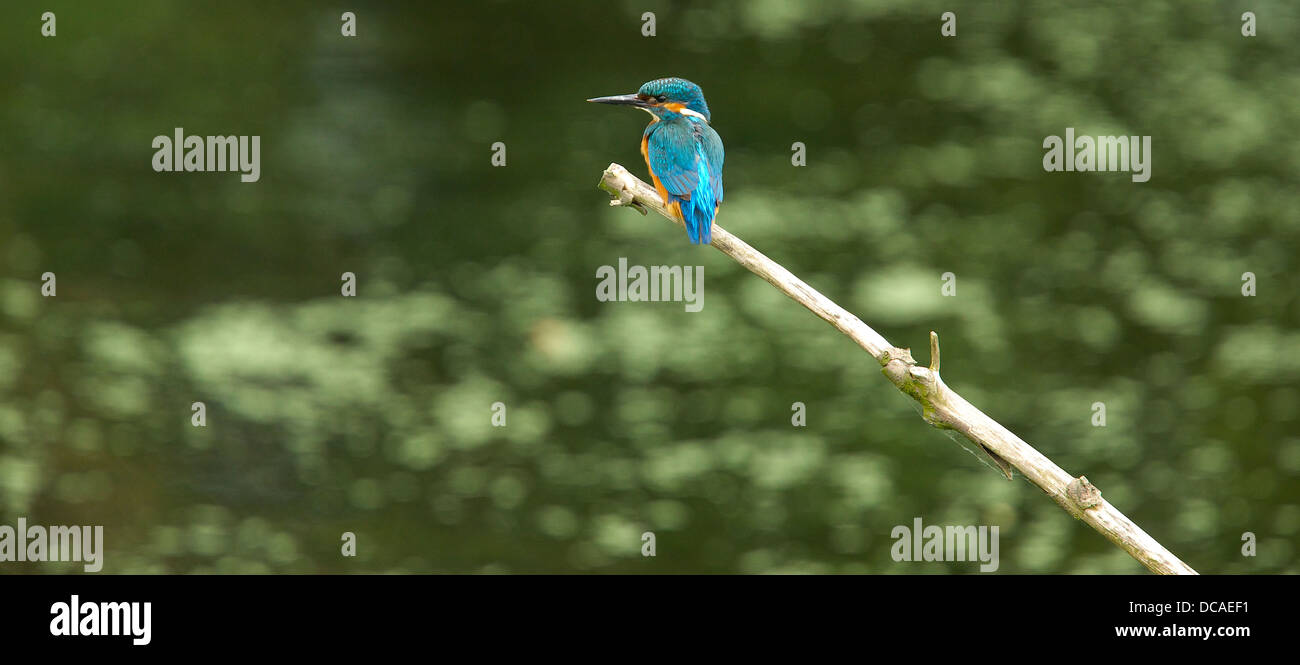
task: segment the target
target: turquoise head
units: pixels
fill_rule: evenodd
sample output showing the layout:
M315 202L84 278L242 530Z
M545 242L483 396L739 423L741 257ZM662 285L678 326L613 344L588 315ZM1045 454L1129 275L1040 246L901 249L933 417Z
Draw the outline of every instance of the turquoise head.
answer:
M645 83L633 94L594 98L587 101L609 104L632 106L643 109L660 119L674 115L697 116L708 122L712 119L701 88L693 82L677 77L670 77L653 80Z

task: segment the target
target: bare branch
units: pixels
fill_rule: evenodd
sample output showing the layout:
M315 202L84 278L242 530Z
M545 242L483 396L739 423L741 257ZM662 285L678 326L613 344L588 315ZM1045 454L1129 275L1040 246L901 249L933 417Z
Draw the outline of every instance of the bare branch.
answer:
M1049 459L946 386L940 377L938 333L931 332L929 367L918 365L907 348L893 347L883 336L779 265L715 223L711 244L851 338L881 364L883 374L900 390L920 402L924 421L935 427L957 431L989 454L1010 480L1013 469L1021 473L1071 515L1082 520L1154 572L1164 574L1197 574L1103 498L1100 491L1083 477L1073 478ZM631 206L643 212L650 209L682 226L683 222L667 210L654 189L617 164L610 164L598 185L612 196L611 206Z

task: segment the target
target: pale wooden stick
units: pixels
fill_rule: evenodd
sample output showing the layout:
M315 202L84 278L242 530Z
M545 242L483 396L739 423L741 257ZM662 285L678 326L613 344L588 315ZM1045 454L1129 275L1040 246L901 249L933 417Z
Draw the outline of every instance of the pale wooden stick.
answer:
M882 364L882 373L902 391L920 402L924 421L938 428L957 431L989 453L1010 480L1012 468L1018 471L1074 517L1085 522L1151 570L1163 574L1197 574L1193 569L1175 556L1104 499L1085 477L1074 478L1041 453L948 388L940 378L938 334L930 332L930 366L918 366L908 349L895 347L862 321L741 240L714 223L711 244L851 338ZM617 164L608 166L598 186L612 195L611 206L633 206L645 215L648 208L682 226L682 221L667 210L654 189Z

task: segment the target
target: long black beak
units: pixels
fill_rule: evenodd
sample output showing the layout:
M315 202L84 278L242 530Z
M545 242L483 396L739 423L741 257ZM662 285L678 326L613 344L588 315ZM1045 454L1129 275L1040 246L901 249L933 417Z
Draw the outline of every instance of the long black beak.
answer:
M641 108L645 108L651 106L648 102L639 98L636 94L621 95L592 98L586 101L614 105L626 105Z

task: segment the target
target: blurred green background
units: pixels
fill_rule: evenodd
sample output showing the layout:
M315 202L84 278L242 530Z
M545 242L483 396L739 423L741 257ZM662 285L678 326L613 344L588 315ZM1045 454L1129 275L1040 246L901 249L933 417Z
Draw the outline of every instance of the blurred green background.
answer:
M895 563L889 555L894 525L1000 525L1000 573L1132 573L1146 570L1019 477L1010 484L931 427L852 342L717 251L689 245L680 227L609 207L595 182L611 160L647 177L637 148L646 115L583 102L674 74L701 84L726 147L726 200L718 221L924 361L929 330L941 333L946 383L1075 475L1086 474L1118 508L1201 573L1296 573L1300 529L1300 312L1295 273L1300 240L1300 11L1293 2L744 2L707 6L667 1L410 3L77 2L5 3L0 69L0 524L104 524L106 572L772 572L971 573L975 563ZM151 139L178 126L190 134L261 135L261 182L243 185L235 173L153 173ZM1042 140L1069 127L1088 135L1152 135L1152 180L1134 184L1126 173L1044 173ZM636 264L704 266L704 311L687 314L680 303L598 303L595 270L624 257ZM3 564L0 572L81 571L81 564ZM957 12L958 37L939 37L941 12ZM57 38L40 37L41 12L57 12ZM357 13L358 37L340 36L340 12ZM1242 11L1258 14L1258 38L1241 37ZM358 557L340 556L342 532L358 534ZM640 556L642 531L657 533L657 557ZM340 296L342 272L358 275L358 297ZM207 404L207 428L190 426L193 401ZM40 296L40 274L57 274L57 297ZM790 166L792 142L807 144L807 167ZM492 168L490 144L507 144L507 167ZM941 273L957 275L957 297L940 296ZM807 404L807 427L791 426L791 403ZM491 404L507 405L507 427L491 427ZM656 12L657 37L640 35L644 11ZM1240 294L1245 271L1258 276L1258 296ZM1240 554L1245 531L1258 536L1257 557ZM1092 427L1092 403L1106 403L1107 426Z

